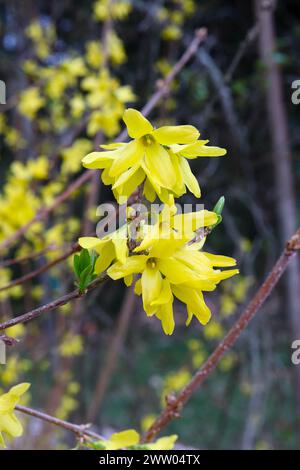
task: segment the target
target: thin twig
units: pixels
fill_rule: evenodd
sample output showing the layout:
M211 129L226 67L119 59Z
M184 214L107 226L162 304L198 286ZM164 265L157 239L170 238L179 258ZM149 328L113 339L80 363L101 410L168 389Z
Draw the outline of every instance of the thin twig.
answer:
M20 315L1 324L0 325L0 331L20 323L26 323L40 316L45 313L55 309L72 301L78 298L82 297L95 288L100 284L106 281L108 278L104 272L101 276L96 279L87 287L86 291L82 293L77 289L51 302L36 308L22 315Z
M16 264L21 264L34 259L42 256L46 253L52 251L58 251L58 247L54 244L50 244L52 245L47 246L41 250L30 253L28 255L19 257L17 258L12 258L1 261L0 262L0 268L3 268L12 266Z
M226 351L231 348L264 303L278 282L293 257L300 248L300 227L291 239L287 243L284 251L276 263L265 281L259 289L242 314L215 350L204 364L195 374L191 380L176 397L172 396L167 397L167 405L147 432L143 438L143 442L150 442L170 421L179 416L183 407L191 397L195 393L216 367L219 363Z
M28 407L20 405L16 405L15 410L21 412L25 414L39 419L55 425L72 432L78 437L84 437L86 436L94 439L101 440L104 438L102 436L94 432L87 429L91 425L89 424L83 425L79 425L71 423L67 421L59 419L43 412L38 411Z
M63 261L73 254L81 249L78 243L74 243L67 251L58 257L42 266L16 279L1 287L0 288L0 292L14 287L18 285L22 284L43 273L47 271L54 266L59 263Z
M4 335L0 335L0 341L1 341L7 346L12 346L18 343L18 340L14 338Z

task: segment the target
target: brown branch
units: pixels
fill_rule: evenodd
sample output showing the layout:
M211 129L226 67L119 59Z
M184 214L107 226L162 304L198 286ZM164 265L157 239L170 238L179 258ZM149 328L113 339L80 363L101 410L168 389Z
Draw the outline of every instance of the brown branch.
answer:
M7 259L2 261L0 261L0 268L3 268L12 266L16 264L21 264L34 259L42 256L46 253L51 251L55 251L59 248L54 244L52 244L48 246L39 251L33 252L25 256L23 256L16 258Z
M147 432L143 438L143 442L150 442L170 421L179 416L183 407L192 396L209 376L219 363L226 351L231 348L264 303L278 282L293 257L300 248L300 227L292 238L287 243L285 249L265 281L259 289L240 317L232 327L222 341L204 364L196 373L186 387L175 397L173 395L167 398L167 405Z
M40 267L34 270L27 274L16 279L1 287L0 288L0 292L9 289L26 282L39 275L45 272L57 264L63 261L73 254L81 249L78 243L74 243L67 251L60 256Z
M0 331L20 323L26 323L42 315L47 312L51 311L76 299L82 297L92 290L100 284L104 282L108 279L104 272L101 276L96 279L89 285L84 293L80 293L78 289L75 290L51 302L36 308L22 315L20 315L1 324L0 325Z
M195 32L195 36L193 40L188 45L184 53L169 73L164 80L160 80L158 84L159 88L158 89L149 100L146 105L142 108L141 112L146 116L150 113L161 99L163 97L169 92L170 86L172 82L176 76L183 68L187 63L196 53L200 45L206 40L207 34L207 28L201 28ZM118 140L123 140L127 135L126 129L118 136Z
M6 336L7 335L0 335L0 341L2 341L7 346L12 346L18 343L18 340L14 338Z
M16 405L15 410L44 421L55 425L72 432L78 437L81 438L88 437L99 440L104 438L100 435L87 429L91 424L84 425L80 425L74 424L64 420L59 419L43 412L38 411L31 408L20 405Z

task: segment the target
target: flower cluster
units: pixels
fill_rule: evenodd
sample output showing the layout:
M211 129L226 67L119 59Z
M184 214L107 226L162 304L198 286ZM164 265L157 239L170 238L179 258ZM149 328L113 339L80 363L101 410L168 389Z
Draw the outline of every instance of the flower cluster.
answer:
M199 140L199 131L192 125L170 126L165 126L155 129L149 121L139 112L133 109L127 109L124 114L123 119L126 125L129 135L133 140L128 143L115 143L101 146L106 151L98 152L92 152L83 158L82 162L85 167L91 169L103 169L102 178L104 184L111 185L115 196L119 202L124 197L128 198L138 186L144 183L143 194L150 202L154 201L157 195L163 203L173 203L175 197L180 197L185 193L187 187L196 197L200 197L200 188L197 180L191 171L188 159L194 159L198 157L213 157L225 155L227 151L223 148L207 146L208 140Z
M104 151L90 153L81 160L84 166L91 169L102 169L102 179L105 184L111 185L116 199L121 202L130 197L137 188L152 203L157 196L164 204L162 210L149 223L150 213L148 209L142 218L140 213L137 224L128 217L127 222L117 230L101 238L91 237L83 237L78 240L82 248L95 251L98 256L93 266L96 276L106 270L109 277L115 280L122 279L128 287L135 281L135 293L142 296L144 310L148 316L155 316L160 320L165 334L169 335L173 333L175 325L173 310L174 297L186 305L187 315L186 325L189 325L194 315L203 326L210 320L211 312L204 300L203 292L213 291L220 282L238 273L237 269L219 269L235 267L236 262L233 258L209 253L202 250L207 234L221 221L220 210L211 211L203 210L182 214L178 213L173 198L183 195L187 188L197 197L201 197L199 185L189 166L188 159L225 155L227 150L217 147L207 146L208 140L199 140L199 131L193 126L189 125L154 127L141 113L133 109L127 109L123 117L129 136L133 139L128 143L114 143L102 146Z
M187 318L186 322L188 326L194 315L203 326L209 321L211 313L203 298L203 292L214 290L219 282L238 273L237 269L220 270L219 268L233 267L237 262L232 258L200 251L206 238L196 242L197 232L201 229L213 226L218 220L217 214L206 210L184 214L176 214L175 209L165 206L154 225L141 224L136 238L137 246L129 253L128 244L130 237L130 225L124 225L118 230L100 239L95 237L83 237L79 239L79 243L83 248L95 250L99 255L95 264L95 274L100 274L107 269L107 274L114 280L123 278L127 286L132 284L134 276L137 280L135 286L135 293L142 296L144 310L148 316L156 316L161 322L164 332L169 335L173 333L175 325L173 311L173 302L175 297L185 304L187 309Z

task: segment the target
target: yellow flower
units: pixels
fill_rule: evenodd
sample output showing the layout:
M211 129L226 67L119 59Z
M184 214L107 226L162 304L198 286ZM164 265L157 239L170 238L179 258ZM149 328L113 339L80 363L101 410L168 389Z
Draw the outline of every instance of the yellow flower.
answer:
M63 340L63 341L59 347L59 351L62 356L64 357L68 357L77 356L81 354L83 350L83 343L82 339L80 335L76 335L72 336L71 334L67 334Z
M86 44L86 59L89 65L94 68L97 69L102 65L103 61L103 53L101 43L96 41L91 41Z
M95 272L100 275L107 267L111 265L112 261L116 259L121 263L125 263L128 255L127 234L127 225L123 225L120 229L108 235L107 235L100 239L95 237L81 237L78 241L80 246L85 249L94 250L100 255L97 259L95 265Z
M146 444L140 444L140 434L133 429L129 429L118 433L113 433L109 440L102 440L95 443L97 445L98 443L101 450L119 450L128 448L131 449L139 449L162 450L169 450L173 449L175 441L177 440L177 435L173 435L160 438L154 443Z
M21 93L19 100L18 108L21 113L30 119L33 119L40 108L44 105L45 101L40 95L39 89L36 87L29 87Z
M164 40L171 41L180 39L181 35L182 37L182 32L181 28L174 24L165 27L162 32L162 37Z
M3 438L2 433L6 433L8 436L13 438L21 436L23 432L23 428L20 422L14 414L15 407L19 401L20 397L27 391L30 386L30 383L21 383L11 388L7 393L0 396L0 445L5 447L5 443Z
M160 224L156 224L159 230L155 230L141 244L134 252L142 251L142 254L135 254L126 258L125 262L117 261L107 270L107 274L114 280L124 278L129 286L134 274L141 274L140 279L136 282L135 291L137 295L142 295L144 310L148 316L155 315L161 321L164 332L169 335L173 332L175 324L173 314L173 302L174 296L186 305L188 317L186 322L187 326L194 315L204 325L209 321L211 314L210 310L205 303L202 291L213 291L219 282L238 273L237 269L223 271L214 268L235 266L236 262L233 258L199 251L199 243L187 244L188 239L184 231L178 231L174 229L178 222L190 218L199 222L192 225L193 231L203 226L203 218L199 220L196 213L173 216L171 227L161 229ZM161 236L164 229L168 236ZM192 236L190 229L187 235Z
M154 443L149 444L148 447L151 450L172 450L174 447L174 445L178 437L177 435L170 435L172 436L167 436L160 438Z
M143 191L145 196L152 203L157 195L164 203L172 203L174 196L178 197L186 192L186 187L194 193L196 197L200 197L200 189L197 181L190 169L187 159L199 156L218 156L226 154L226 150L218 147L206 147L207 141L198 141L199 133L195 127L190 125L170 126L165 126L155 129L149 121L139 112L133 109L127 109L123 116L129 135L133 140L128 143L117 143L101 146L106 151L100 152L93 152L84 157L82 161L84 167L92 169L103 169L102 178L104 184L111 184L116 198L118 202L122 196L129 197L140 184L145 182Z
M105 450L117 450L135 445L139 443L140 437L138 433L134 430L131 429L117 433L112 434L111 438L105 442Z

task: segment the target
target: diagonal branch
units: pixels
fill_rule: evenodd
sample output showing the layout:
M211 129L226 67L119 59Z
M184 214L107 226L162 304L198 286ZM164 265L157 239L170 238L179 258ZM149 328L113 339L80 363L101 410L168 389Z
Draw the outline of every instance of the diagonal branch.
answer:
M89 292L94 289L100 284L104 282L109 278L107 276L104 272L100 277L96 279L87 287L86 291L82 293L77 289L49 303L45 304L30 311L0 324L0 331L4 330L12 326L22 323L26 323L44 314L70 302L76 299L80 298L84 296Z
M166 406L153 424L146 433L143 439L144 442L150 442L170 421L179 416L182 409L186 403L213 371L219 363L226 351L231 348L264 303L278 282L291 260L300 249L300 227L291 239L287 243L284 251L274 266L267 278L248 305L240 317L232 327L225 337L201 368L195 374L191 380L176 397L168 397Z
M92 431L88 430L89 424L85 425L80 425L74 424L64 420L59 419L43 412L38 411L28 407L20 405L16 405L15 410L21 412L25 414L55 425L72 432L79 438L89 437L94 439L101 440L102 436Z

